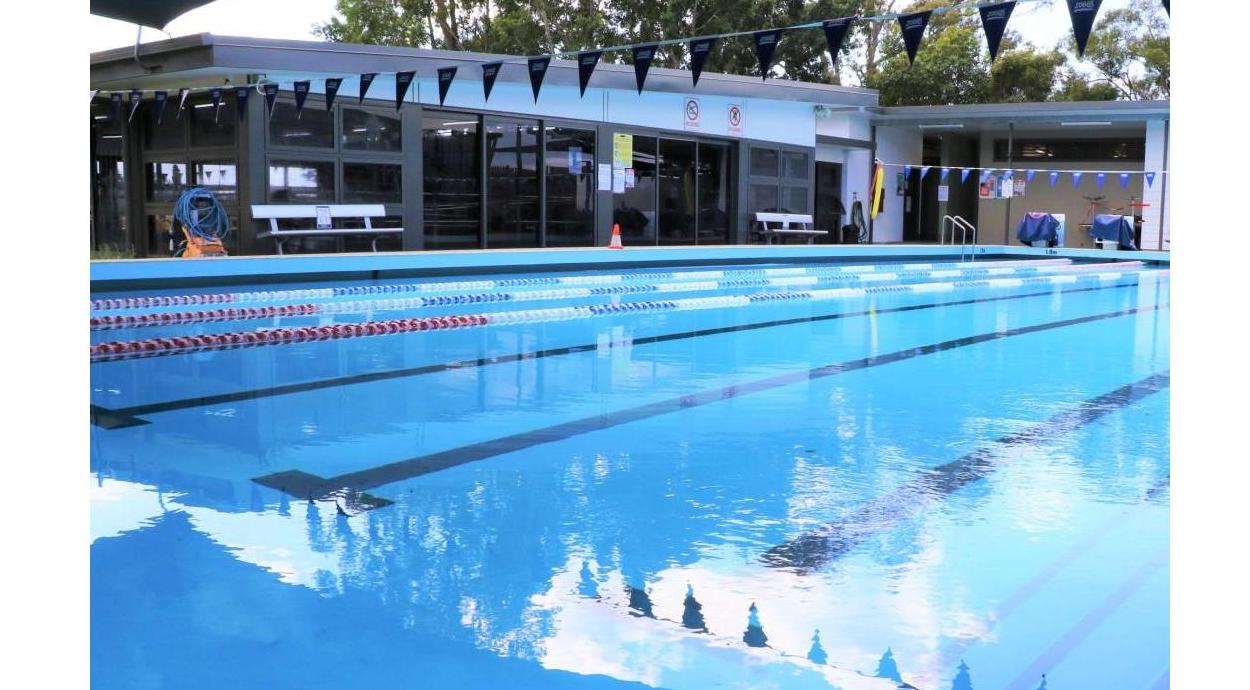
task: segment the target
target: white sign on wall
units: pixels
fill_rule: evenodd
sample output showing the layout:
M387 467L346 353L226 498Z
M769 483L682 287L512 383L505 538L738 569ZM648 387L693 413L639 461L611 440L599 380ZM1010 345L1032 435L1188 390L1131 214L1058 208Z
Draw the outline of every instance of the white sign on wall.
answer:
M937 189L937 200L940 202L945 202L949 201L949 185L939 185Z
M743 105L740 103L731 103L728 105L727 130L728 134L735 135L741 135L743 132L743 122L745 118Z
M683 105L683 124L685 129L690 130L697 130L701 129L701 114L700 103L698 99L690 97L685 97Z

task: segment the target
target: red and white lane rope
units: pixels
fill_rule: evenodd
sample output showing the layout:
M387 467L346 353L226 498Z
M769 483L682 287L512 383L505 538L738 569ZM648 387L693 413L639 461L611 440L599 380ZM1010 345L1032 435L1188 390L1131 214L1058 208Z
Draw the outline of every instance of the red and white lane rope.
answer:
M757 293L752 295L718 296L669 300L430 317L251 331L98 343L91 346L91 360L95 362L273 345L508 324L531 323L590 318L621 313L648 313L719 308L733 308L774 301L820 301L860 297L880 293L922 293L951 291L961 288L1005 289L1037 284L1067 284L1079 282L1115 282L1127 277L1161 279L1167 278L1168 270L1107 271L1103 270L1020 278L1005 278L864 287L848 287L809 291Z
M606 274L578 276L546 276L489 280L394 284L202 294L149 296L99 299L91 301L91 310L96 311L210 304L289 301L299 299L330 299L349 296L416 292L429 293L469 291L492 291L511 287L528 288L548 286L580 287L579 286L632 284L660 281L686 281L717 280L753 276L772 277L839 274L850 275L884 271L894 273L943 269L963 269L1028 265L1057 265L1072 262L1069 258L993 262L912 263L900 264L854 264L842 266L805 266L791 267Z
M132 328L329 314L370 314L377 311L407 310L461 304L504 301L513 302L580 299L605 295L726 290L769 287L789 289L814 286L832 282L886 282L902 280L922 281L931 279L1030 274L1072 270L1074 265L1061 263L1023 266L982 266L977 268L945 269L904 273L875 272L829 275L802 275L779 277L638 284L518 291L484 292L434 296L362 300L253 307L235 307L198 311L171 311L116 315L108 314L90 317L90 329L94 331ZM1127 262L1109 266L1137 267L1141 262Z

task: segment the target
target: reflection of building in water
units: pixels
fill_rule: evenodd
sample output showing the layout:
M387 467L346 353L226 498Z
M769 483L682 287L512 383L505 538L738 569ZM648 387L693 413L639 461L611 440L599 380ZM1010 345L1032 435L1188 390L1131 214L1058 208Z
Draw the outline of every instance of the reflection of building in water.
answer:
M764 632L758 614L758 609L753 601L749 609L748 622L746 630L743 636L743 640L748 646L755 647L763 647L767 646L767 636Z
M686 596L683 603L682 625L687 628L704 632L708 632L705 619L701 611L702 605L695 599L692 586L688 584L687 589Z
M891 649L888 647L880 660L875 674L877 677L888 678L897 682L901 683L902 679Z
M958 669L958 671L952 683L951 690L973 690L973 687L969 671L969 668L963 660L961 660Z
M807 656L809 660L817 664L825 664L827 660L827 654L823 648L820 641L820 632L817 628L812 637L812 644Z

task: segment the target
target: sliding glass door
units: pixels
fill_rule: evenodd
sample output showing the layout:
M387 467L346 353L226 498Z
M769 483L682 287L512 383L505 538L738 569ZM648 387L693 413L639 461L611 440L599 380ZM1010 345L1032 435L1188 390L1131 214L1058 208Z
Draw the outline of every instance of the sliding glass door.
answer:
M732 215L731 198L734 178L731 143L725 142L662 138L634 134L632 138L632 168L625 169L623 182L615 195L613 222L620 225L624 244L635 246L717 244L729 242Z

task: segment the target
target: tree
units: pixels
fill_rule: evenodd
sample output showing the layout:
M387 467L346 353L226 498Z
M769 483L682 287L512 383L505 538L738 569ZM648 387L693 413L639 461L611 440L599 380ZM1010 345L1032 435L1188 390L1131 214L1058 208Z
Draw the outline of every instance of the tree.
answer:
M1094 72L1095 77L1090 83L1090 93L1107 94L1106 86L1114 89L1118 98L1132 100L1168 98L1170 93L1170 39L1168 35L1168 21L1157 0L1133 0L1128 7L1111 10L1101 17L1091 32L1083 60ZM1075 40L1069 37L1066 45L1069 61L1077 62Z
M1049 99L1053 91L1057 73L1064 61L1064 56L1058 51L1044 52L1029 49L1025 50L1013 50L1000 54L991 69L986 101L1001 103L1041 102Z

